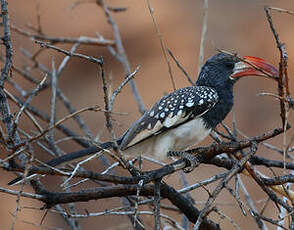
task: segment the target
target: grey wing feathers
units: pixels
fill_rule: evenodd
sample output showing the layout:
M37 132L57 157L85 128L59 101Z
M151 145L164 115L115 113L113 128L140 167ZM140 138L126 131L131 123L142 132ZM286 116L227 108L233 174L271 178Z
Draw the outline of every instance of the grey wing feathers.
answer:
M211 88L203 86L199 86L195 87L188 87L177 90L170 94L161 98L156 104L130 127L121 138L120 149L123 150L154 135L156 135L164 131L175 127L196 117L198 117L210 110L218 101L218 96L215 90Z

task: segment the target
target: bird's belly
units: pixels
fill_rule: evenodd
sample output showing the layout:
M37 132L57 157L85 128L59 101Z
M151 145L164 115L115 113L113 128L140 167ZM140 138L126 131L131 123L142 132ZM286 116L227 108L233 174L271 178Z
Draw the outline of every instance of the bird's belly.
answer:
M158 159L162 159L166 158L167 151L175 151L184 150L193 145L198 143L204 139L210 133L211 129L206 128L204 123L201 118L197 118L175 128L168 130L161 134L154 136L123 151L123 153L131 157L141 155L149 155L153 156Z
M197 118L195 119L190 121L185 124L181 125L173 130L171 130L171 131L175 138L174 139L174 150L183 150L195 144L197 144L201 141L208 136L211 131L211 129L207 128L201 118Z

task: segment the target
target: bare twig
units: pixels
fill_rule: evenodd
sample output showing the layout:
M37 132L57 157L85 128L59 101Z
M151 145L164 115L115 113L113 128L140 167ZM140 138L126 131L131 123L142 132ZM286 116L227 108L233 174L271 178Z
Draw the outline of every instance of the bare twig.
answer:
M74 113L68 115L56 122L54 125L50 126L46 129L44 131L28 140L27 142L32 142L40 138L50 131L51 130L55 128L62 123L71 118L83 112L88 111L104 111L100 109L99 106L92 106L90 107L86 107L77 111ZM17 149L25 145L25 143L22 143L16 146L15 145L15 149Z
M285 13L289 14L294 15L294 11L284 9L270 6L266 8L268 8L268 9L277 11L278 12Z
M198 71L198 75L200 72L203 64L204 58L204 44L206 37L207 26L208 10L208 0L204 0L203 11L202 27L201 36L200 45L199 56Z
M280 52L279 74L278 83L278 91L279 95L281 98L285 98L284 86L284 82L285 82L286 90L286 96L289 96L288 81L287 67L288 65L288 55L284 44L282 44L279 38L279 36L274 27L271 15L270 14L270 9L267 7L264 8L266 15L266 16L272 32L275 38L277 46ZM285 103L284 100L280 100L280 105L281 115L283 126L285 125L286 113Z
M44 131L43 130L41 126L34 117L28 110L24 109L24 112L27 116L33 123L40 132ZM15 104L21 108L24 106L20 104L19 104L17 100L10 92L5 89L4 90L5 94L7 95L9 99L13 101Z
M155 225L154 229L156 230L160 230L161 229L160 212L160 197L161 199L160 192L160 185L161 179L157 180L155 182L154 193L155 191L154 198L154 219Z
M66 55L71 56L82 58L87 60L96 64L102 64L102 61L100 57L99 59L89 56L87 56L82 54L69 52L65 50L49 44L41 41L37 41L37 40L34 42L41 45L41 47L50 48L62 53Z
M37 32L42 35L43 35L43 33L41 23L41 19L40 4L40 0L38 0L36 4L37 18Z
M131 72L131 68L124 48L119 30L119 29L112 16L107 6L105 5L104 0L98 0L96 3L102 7L110 25L112 26L113 34L115 38L115 42L117 53L116 52L112 53L122 64L123 65L126 76L128 76ZM130 79L130 85L133 93L138 105L139 111L143 114L146 110L144 104L138 91L134 81ZM113 48L109 46L108 46L108 48Z
M112 140L115 140L115 136L113 130L113 126L112 121L110 104L108 88L107 82L105 76L104 65L103 62L100 66L101 73L101 77L103 86L104 97L105 113L104 113L106 121L106 126L110 134L111 134Z
M14 123L14 132L16 131L19 121L20 117L22 113L26 108L27 106L33 98L34 97L36 96L41 88L45 82L47 78L47 77L46 75L43 79L31 93L31 94L23 104L19 110L15 118Z
M8 77L9 73L12 63L12 56L13 52L12 49L12 45L10 33L10 24L8 10L8 5L6 1L7 0L1 0L1 13L3 25L4 33L3 37L1 38L5 47L6 51L6 56L5 54L6 59L4 67L1 71L0 86L2 89L4 85L4 83Z
M250 211L255 213L259 213L258 212L253 200L252 199L247 190L239 175L237 175L237 177L239 181L241 190L242 190L246 201L251 210ZM268 229L264 222L261 219L258 215L251 215L255 220L258 226L261 230L266 230Z
M248 154L239 161L229 172L226 177L222 179L222 180L218 185L211 195L211 196L207 201L203 209L200 213L196 222L193 228L193 230L197 230L199 229L204 217L211 211L211 207L214 201L218 195L231 178L243 167L250 158L252 156L256 153L257 149L256 143L255 145L254 143L252 147L251 145L251 150L249 154Z
M168 71L169 73L170 79L172 83L173 90L176 90L176 84L175 86L174 75L173 77L171 66L166 53L166 47L164 43L162 38L162 34L160 33L158 25L155 19L154 13L154 9L152 8L149 0L146 0L147 5L149 10L150 15L151 15L154 26L158 37L160 42L162 52L164 56L164 58L166 62L168 67Z
M167 48L168 52L179 68L184 74L189 82L190 82L191 85L195 85L195 84L191 78L182 66L178 61L174 55L173 54L171 50L170 49L168 49Z
M109 104L109 110L112 111L113 107L114 101L116 97L121 91L124 86L132 79L133 79L139 70L140 68L140 66L138 66L135 70L135 71L128 75L125 79L120 85L113 93L110 99Z
M26 192L22 192L21 195L23 197L31 198L32 199L36 199L38 200L42 198L43 196L44 195L35 194ZM16 191L0 187L0 192L16 196L18 196L19 192L20 191Z
M15 134L13 131L13 124L12 117L6 95L5 94L3 90L4 84L4 83L8 77L12 63L12 46L10 34L10 24L8 12L7 4L6 0L1 0L1 12L4 31L4 35L2 38L3 44L5 47L5 62L4 66L1 71L0 84L0 109L2 117L1 118L6 128L9 137L11 141L16 143L17 145L20 141L20 136L19 138L17 131Z
M22 35L30 38L34 40L40 40L50 42L51 44L58 43L72 43L70 44L79 43L88 45L107 46L114 46L115 44L116 43L112 40L108 40L103 38L98 39L96 38L82 36L78 38L64 37L52 37L44 35L38 34L33 34L24 30L21 29L12 24L11 26L11 30L16 32Z
M76 174L77 171L81 166L83 164L90 161L91 160L95 158L98 158L104 153L100 151L100 152L97 153L88 157L87 159L81 161L76 165L69 178L66 179L61 185L61 187L65 187L69 182Z

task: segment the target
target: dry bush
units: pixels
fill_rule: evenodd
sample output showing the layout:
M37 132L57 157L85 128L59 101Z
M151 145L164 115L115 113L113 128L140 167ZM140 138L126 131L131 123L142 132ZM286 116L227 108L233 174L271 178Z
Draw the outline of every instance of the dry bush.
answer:
M136 41L142 39L142 55L138 49L129 54L121 34L126 30L125 36L131 34L130 27L138 22L125 20L122 15L129 15L129 7L117 7L103 0L91 1L78 1L58 7L57 2L51 10L62 10L67 17L69 12L77 12L81 20L91 15L93 21L99 21L100 33L85 36L82 31L77 35L55 25L44 29L43 22L55 21L42 8L43 1L28 3L33 16L33 25L24 19L24 25L18 25L10 12L18 8L7 8L7 0L1 0L2 50L1 56L2 68L0 81L1 109L1 166L3 174L1 190L4 199L12 198L9 207L14 210L7 226L13 229L32 225L37 229L45 228L58 229L59 224L65 229L193 229L246 229L250 225L257 229L294 229L293 192L291 186L294 166L290 114L293 104L288 82L288 55L285 45L280 41L270 13L278 12L280 16L294 12L278 8L265 7L264 22L268 21L274 39L270 46L277 45L279 53L279 76L272 86L277 92L261 94L270 98L269 111L279 111L281 119L277 122L278 113L274 114L275 126L268 126L266 114L260 118L251 114L251 119L262 119L265 123L262 131L258 130L259 135L245 136L239 129L236 120L228 119L229 125L222 123L211 135L206 147L196 147L188 151L197 157L202 164L188 175L181 172L188 164L182 159L164 163L144 156L131 162L124 160L118 151L110 150L89 155L86 160L60 167L52 167L44 162L73 151L80 152L91 146L98 146L104 139L111 140L119 136L120 126L125 129L134 117L126 112L128 108L144 113L146 109L141 94L145 92L151 102L156 95L151 91L161 87L157 78L164 72L168 77L160 82L170 89L178 87L174 72L179 73L184 69L177 59L177 52L168 51L159 27L160 23L149 2L143 3L150 27L158 46L154 50L165 57L158 63L148 63L154 70L150 74L160 70L154 78L141 80L141 91L135 83L145 68L139 65L132 67L128 58L134 63L141 63L135 59L144 54L144 43L151 41L137 30L130 37ZM200 42L199 66L203 63L209 7L208 0L204 0L203 15ZM16 188L4 185L17 174L29 176L32 172L47 176L24 181ZM186 85L193 82L186 72L187 79L183 78ZM269 158L261 156L264 151L272 153ZM37 214L26 216L32 208ZM21 40L25 46L14 48ZM119 27L121 20L128 27ZM79 12L87 4L91 7ZM3 205L5 212L11 212L8 208ZM181 11L178 4L174 9ZM90 10L95 7L99 13ZM133 41L127 41L129 48ZM224 205L229 201L229 209ZM279 104L272 103L276 98ZM63 21L74 20L69 17ZM155 11L160 17L161 11Z

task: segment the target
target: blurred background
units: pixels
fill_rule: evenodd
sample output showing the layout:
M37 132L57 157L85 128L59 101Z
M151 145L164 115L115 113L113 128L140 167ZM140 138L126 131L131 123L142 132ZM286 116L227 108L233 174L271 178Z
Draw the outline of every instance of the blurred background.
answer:
M218 49L223 49L243 55L258 56L278 66L279 53L263 9L267 5L294 10L294 2L290 0L276 1L249 0L245 1L221 0L209 0L207 30L204 47L205 60L216 53ZM126 53L129 59L132 71L140 64L141 68L134 79L147 109L163 95L173 90L167 67L146 1L116 0L106 2L109 6L128 7L126 12L112 13L120 30ZM150 0L165 46L170 49L195 82L197 78L203 14L203 1L183 0L164 0L160 1ZM76 37L83 36L96 37L98 33L106 39L113 39L112 30L102 10L93 0L83 1L74 7L76 1L60 0L40 0L40 20L43 33L53 37ZM235 87L235 101L234 112L230 113L226 119L226 124L232 128L233 113L239 129L248 136L257 135L280 125L279 102L273 98L256 96L261 92L269 92L276 93L276 83L262 78L253 77L240 80ZM103 107L103 93L101 81L96 64L72 57L59 79L59 85L76 109L98 104ZM129 87L125 87L116 99L114 110L128 115L115 115L115 130L118 137L133 122L140 116L136 102ZM107 48L89 45L81 45L76 52L91 56L104 58L106 76L112 79L113 89L120 85L125 76L122 65L110 54ZM37 0L9 0L10 23L29 32L28 24L37 25ZM289 71L291 92L294 86L291 76L293 71L294 33L294 16L273 12L273 20L281 39L286 45L289 56ZM39 224L45 212L38 210L43 204L31 200L22 198L20 203L22 207L14 229L40 229ZM243 229L256 229L256 223L250 215L244 216L238 205L225 190L216 201L216 206L233 219ZM41 47L25 36L12 31L13 59L14 65L20 67L33 65L23 54L23 49L33 53ZM130 221L125 216L103 216L81 220L83 229L130 229ZM87 112L81 115L93 134L98 136L100 140L110 140L105 126L104 113ZM0 193L0 216L2 228L9 229L13 220L12 214L16 208L15 197ZM93 201L76 205L82 210L86 209L93 212L101 211L122 205L119 198L100 201ZM204 165L187 175L190 185L224 170L212 166ZM39 62L52 69L52 59L57 68L65 56L52 50L45 50L38 57ZM243 179L259 210L264 205L266 196L250 178ZM46 112L50 112L50 90L46 90L33 100L32 104ZM64 229L70 229L58 214L47 213L43 225ZM190 85L183 74L170 58L177 89ZM201 188L190 193L200 209L208 197L206 191ZM26 90L33 90L33 85L14 72L13 79ZM81 147L70 142L64 142L60 145L65 152L81 149ZM216 215L212 215L215 221L221 224L223 229L236 229L226 220L222 220ZM3 187L13 178L13 174L2 171L0 182ZM261 146L258 154L273 159L282 159ZM177 188L181 188L178 175L174 174L165 179ZM272 204L265 209L264 215L271 217L277 217ZM57 120L68 113L58 101ZM65 123L80 135L83 134L74 122L70 121ZM88 165L91 170L104 168L96 162ZM30 123L21 122L21 127L26 130L32 129ZM276 138L270 143L282 147L281 138ZM70 51L72 44L56 44L62 48ZM42 79L44 74L33 70L35 78ZM147 217L148 228L152 229L153 221L151 217ZM182 217L172 212L166 212L180 221ZM49 178L52 187L57 186L55 178ZM208 138L201 144L205 145L212 143L212 139ZM206 187L212 191L216 184ZM24 191L32 191L28 186ZM63 136L57 132L58 138ZM291 113L289 119L293 121ZM264 173L269 172L261 168ZM275 227L269 225L270 229Z

